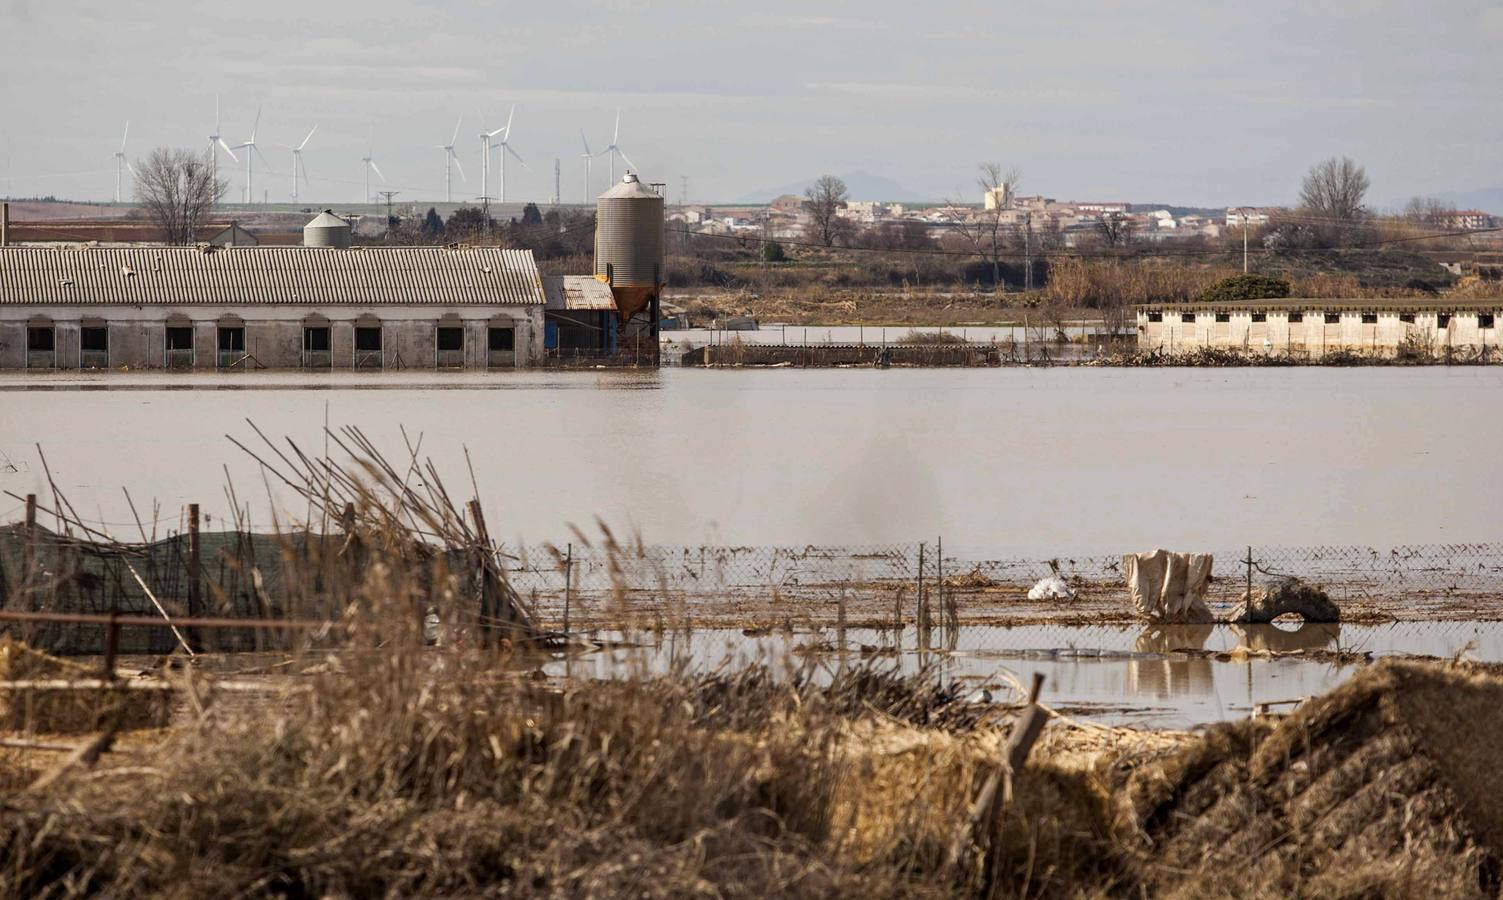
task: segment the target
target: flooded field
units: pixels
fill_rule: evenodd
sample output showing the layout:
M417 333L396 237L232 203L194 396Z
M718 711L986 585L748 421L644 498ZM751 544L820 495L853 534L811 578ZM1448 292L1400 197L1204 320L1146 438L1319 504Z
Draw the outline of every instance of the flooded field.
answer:
M466 446L498 539L565 540L568 523L590 524L598 516L651 542L739 544L862 543L944 538L947 546L976 555L1114 553L1164 546L1179 549L1340 544L1389 545L1494 539L1503 489L1494 467L1503 435L1503 370L1426 368L1415 370L1276 370L692 371L354 376L251 373L225 377L163 374L7 375L0 380L0 490L47 492L34 444L42 444L59 486L83 515L135 532L123 486L148 510L154 498L174 524L186 503L197 502L215 519L226 511L225 471L264 514L264 496L288 497L224 437L254 438L246 421L321 453L323 425L358 425L393 456L406 455L401 428L452 482L467 484ZM16 501L0 497L0 512L14 518Z
M637 646L550 662L544 668L549 674L613 678L624 672L661 674L680 664L696 671L735 671L755 664L794 670L810 667L817 678L851 665L874 664L910 674L929 667L945 680L956 679L998 702L1013 702L1035 672L1046 676L1043 701L1066 714L1107 724L1177 729L1248 717L1264 704L1286 713L1294 703L1329 691L1375 660L1390 657L1463 657L1480 662L1503 663L1503 622L1434 622L1359 626L1334 624L1159 626L1073 626L962 627L951 641L937 642L922 650L918 634L907 628L896 641L891 630L847 629L843 646L836 631L747 633L729 629L628 637L614 633L603 637L628 640Z

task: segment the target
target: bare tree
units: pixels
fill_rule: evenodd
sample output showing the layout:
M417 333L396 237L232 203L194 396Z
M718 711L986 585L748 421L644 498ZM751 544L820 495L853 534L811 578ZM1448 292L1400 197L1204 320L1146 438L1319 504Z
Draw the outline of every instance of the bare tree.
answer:
M1432 197L1415 196L1408 201L1402 213L1403 217L1414 224L1438 227L1449 225L1454 217L1456 210L1454 206Z
M1313 166L1304 178L1300 195L1300 203L1306 212L1337 222L1358 222L1366 217L1367 211L1363 203L1371 183L1364 169L1348 157L1331 157Z
M136 173L136 197L152 221L161 228L167 242L174 244L192 243L198 227L228 190L228 180L215 179L213 166L208 158L183 149L158 147L138 167Z
M1110 248L1126 247L1131 243L1134 235L1133 223L1129 217L1121 213L1111 212L1103 215L1097 224L1097 229L1103 243Z
M953 200L947 201L951 219L976 251L991 262L994 291L1002 289L1001 260L1004 244L1005 223L1009 216L1016 189L1022 178L1022 172L1016 167L1004 170L999 162L980 163L980 175L977 181L983 197L982 209L975 211L968 205Z
M806 190L804 206L810 217L809 232L811 239L827 247L833 246L836 240L844 231L844 223L839 214L839 210L844 207L848 198L847 186L839 177L825 174Z

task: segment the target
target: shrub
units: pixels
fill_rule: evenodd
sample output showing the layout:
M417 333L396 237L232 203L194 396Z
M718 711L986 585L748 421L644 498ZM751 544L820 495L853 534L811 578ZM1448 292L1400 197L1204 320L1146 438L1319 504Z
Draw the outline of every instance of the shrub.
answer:
M1282 298L1290 296L1291 286L1288 281L1263 275L1249 274L1239 274L1222 279L1205 289L1198 299L1207 302L1219 302Z

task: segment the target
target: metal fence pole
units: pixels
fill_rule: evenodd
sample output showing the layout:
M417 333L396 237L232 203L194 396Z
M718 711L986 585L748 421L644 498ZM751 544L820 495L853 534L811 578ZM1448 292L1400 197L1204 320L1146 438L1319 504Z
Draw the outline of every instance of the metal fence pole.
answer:
M1245 602L1251 604L1253 599L1252 594L1253 568L1254 564L1251 545L1247 546L1246 569L1246 593Z
M920 541L919 548L916 587L916 627L922 621L924 614L925 599L924 590L924 576L926 544ZM900 648L901 623L901 618L899 624L899 646Z
M572 542L567 545L564 576L565 580L564 591L564 604L562 629L565 635L569 635L570 623L570 613L572 586Z
M189 547L188 572L188 610L190 618L202 615L200 589L201 567L200 527L200 506L193 502L188 508ZM191 632L189 644L196 653L202 651L202 634L197 628Z

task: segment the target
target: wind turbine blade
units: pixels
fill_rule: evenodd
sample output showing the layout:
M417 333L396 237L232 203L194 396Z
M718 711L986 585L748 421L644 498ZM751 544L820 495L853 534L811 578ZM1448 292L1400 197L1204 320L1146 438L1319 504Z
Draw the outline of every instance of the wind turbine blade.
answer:
M582 129L580 131L580 135L586 156L591 155L591 151L584 133Z
M309 179L306 171L306 167L300 155L299 156L297 162L302 178L304 185L309 184Z
M464 171L459 159L458 155L451 152L452 160L461 177L462 180L467 181Z
M530 168L520 156L506 143L502 143L502 148L526 168Z
M318 124L315 124L303 141L298 145L297 149L301 150L305 147L318 128Z
M508 139L509 137L515 110L515 105L513 104L510 109L507 122L505 126L505 129Z
M258 145L250 144L249 146L256 156L262 160L269 168L271 164L266 159L259 149Z
M637 168L634 164L620 148L616 148L617 153L626 163L629 169L634 170Z
M452 145L457 141L457 137L462 123L462 114L457 121L456 124L453 135L451 138L450 145Z
M219 96L216 92L215 99L215 128L216 136L220 131L220 109Z
M130 122L126 121L121 146L121 152L123 153L125 149L128 136Z
M126 167L131 173L133 177L139 178L139 175L137 171L129 160L125 160Z
M370 159L369 164L372 170L380 177L383 182L387 182L384 175L374 161Z
M232 159L238 162L238 158L234 153L232 148L221 138L218 141L219 146L223 148L226 153L231 156Z
M616 113L615 126L611 143L615 145L619 138L619 130L621 113L619 107Z
M255 118L250 136L249 143L254 143L256 133L258 129L261 112L261 107L258 106L257 114Z
M507 130L506 126L496 129L485 134L484 137L489 138L493 138Z

